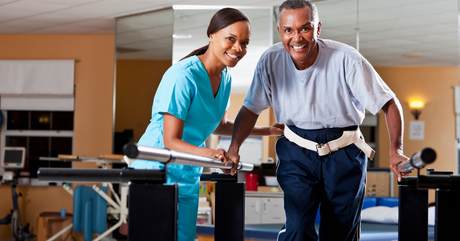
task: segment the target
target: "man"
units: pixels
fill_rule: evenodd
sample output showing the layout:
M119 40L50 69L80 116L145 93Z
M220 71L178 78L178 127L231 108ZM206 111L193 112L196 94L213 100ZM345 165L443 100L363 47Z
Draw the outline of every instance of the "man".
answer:
M399 173L396 169L397 164L407 159L403 154L403 124L402 111L398 100L369 63L354 49L347 45L335 41L319 39L321 27L316 6L305 0L287 0L280 6L278 14L278 29L283 42L270 47L261 57L257 65L252 83L242 108L236 119L231 144L228 151L229 159L236 163L239 161L239 147L249 134L259 115L265 109L273 106L277 123L285 124L284 135L277 140L276 149L279 159L277 170L277 179L284 193L286 219L285 228L279 232L278 240L289 241L318 240L314 225L315 216L320 203L321 224L319 232L320 240L359 240L360 213L365 192L367 160L366 155L372 159L374 152L362 139L358 126L362 123L366 108L375 115L381 108L385 114L390 138L390 168L400 178L408 173ZM237 171L235 165L231 173Z

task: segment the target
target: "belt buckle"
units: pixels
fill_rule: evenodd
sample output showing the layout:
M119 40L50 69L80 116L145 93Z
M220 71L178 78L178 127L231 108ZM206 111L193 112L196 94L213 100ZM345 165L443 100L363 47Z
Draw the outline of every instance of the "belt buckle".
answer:
M326 144L317 144L316 146L316 150L319 156L323 156L331 154L332 152L329 146L329 143L324 143ZM328 151L329 152L325 153L322 151L321 152L320 154L320 150L321 150L323 150L324 146L325 148L327 145L327 149Z

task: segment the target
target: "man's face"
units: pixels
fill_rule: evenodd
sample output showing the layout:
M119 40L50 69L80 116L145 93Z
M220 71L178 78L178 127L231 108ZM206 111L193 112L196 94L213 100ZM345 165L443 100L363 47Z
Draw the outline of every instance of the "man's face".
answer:
M311 66L317 58L317 38L319 35L322 22L314 23L313 20L312 10L308 6L299 9L283 9L280 14L280 23L278 27L278 30L281 36L282 42L285 49L291 56L296 66L300 70L305 69Z

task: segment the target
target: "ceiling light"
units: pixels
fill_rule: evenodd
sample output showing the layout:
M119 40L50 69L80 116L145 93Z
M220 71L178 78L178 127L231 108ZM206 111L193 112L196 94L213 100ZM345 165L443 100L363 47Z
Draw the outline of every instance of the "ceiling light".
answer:
M217 9L215 10L221 9L225 6L223 5L174 5L171 7L175 10L212 10ZM229 5L224 7L231 7L239 9L272 9L272 7L270 6L235 6Z
M192 38L192 35L190 34L174 34L171 36L175 39L188 39Z

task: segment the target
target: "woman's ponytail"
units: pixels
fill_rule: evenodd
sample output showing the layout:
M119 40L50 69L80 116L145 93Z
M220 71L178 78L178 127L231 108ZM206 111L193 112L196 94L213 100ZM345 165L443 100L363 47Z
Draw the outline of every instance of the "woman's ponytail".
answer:
M209 45L210 44L206 45L191 52L191 53L179 60L180 61L189 57L194 56L192 55L197 55L197 56L205 53L207 50L209 46Z

